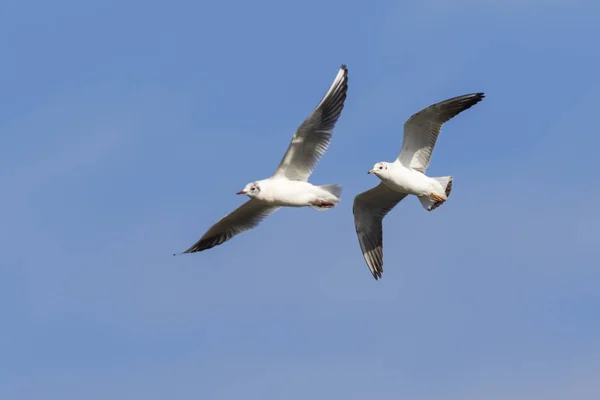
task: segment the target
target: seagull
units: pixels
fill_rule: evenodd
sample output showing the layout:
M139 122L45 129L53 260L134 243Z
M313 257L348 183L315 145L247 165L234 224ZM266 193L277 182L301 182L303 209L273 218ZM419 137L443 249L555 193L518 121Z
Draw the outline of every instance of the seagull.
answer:
M432 105L412 115L404 124L404 138L400 153L394 162L379 162L367 173L376 175L381 181L379 185L356 196L354 200L353 209L355 226L363 256L376 281L383 274L383 248L382 223L384 216L409 194L417 196L425 210L431 211L443 204L448 198L452 189L453 176L431 177L425 175L436 141L444 123L481 101L485 97L484 93L474 93L451 98Z
M344 106L348 84L348 71L346 65L342 65L333 82L318 105L296 131L287 150L274 174L269 178L249 183L236 194L249 196L249 200L213 225L195 244L181 254L199 252L224 243L236 235L254 228L281 207L303 207L308 206L321 212L335 207L341 199L341 185L333 184L317 186L307 182L320 158L325 152L331 140L334 128Z

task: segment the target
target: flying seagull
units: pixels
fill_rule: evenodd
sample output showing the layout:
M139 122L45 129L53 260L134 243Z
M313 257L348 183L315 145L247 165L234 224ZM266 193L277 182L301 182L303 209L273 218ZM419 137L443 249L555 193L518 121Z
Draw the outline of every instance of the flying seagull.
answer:
M468 109L479 102L485 97L484 93L474 93L452 98L432 105L411 116L404 125L404 137L401 150L395 162L379 162L367 173L376 175L381 181L379 185L356 196L354 200L353 209L355 226L362 253L367 264L375 279L381 278L383 271L383 248L382 223L384 216L409 194L417 196L425 209L431 211L443 204L451 193L453 176L429 177L425 175L434 147L443 124L463 111Z
M246 195L251 199L213 225L197 242L181 254L199 252L222 244L238 234L252 229L281 207L301 207L308 206L321 211L335 207L340 201L342 186L337 184L314 186L308 180L320 158L325 152L330 142L334 127L343 109L348 85L348 69L342 64L333 82L319 104L296 131L286 152L273 176L249 183L238 194Z

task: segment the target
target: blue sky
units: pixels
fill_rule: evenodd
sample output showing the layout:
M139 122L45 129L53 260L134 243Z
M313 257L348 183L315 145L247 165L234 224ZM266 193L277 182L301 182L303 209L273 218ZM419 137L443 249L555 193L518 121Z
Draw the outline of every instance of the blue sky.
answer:
M334 1L171 2L57 0L52 2L7 0L0 5L0 100L0 150L0 246L0 399L292 399L320 398L361 399L597 399L600 363L600 234L597 110L600 106L599 2L595 1L437 0L367 3ZM234 194L248 182L272 174L297 127L318 102L343 62L349 66L348 98L330 147L310 180L315 184L340 183L345 186L340 207L323 213L308 209L280 210L255 230L209 251L182 257L170 256L194 243L212 223L245 201ZM378 183L365 172L377 161L394 159L401 146L403 121L419 109L451 96L483 90L487 99L444 126L428 174L455 176L452 196L444 206L428 214L412 197L399 205L385 220L385 275L380 282L372 278L362 258L353 227L352 197Z

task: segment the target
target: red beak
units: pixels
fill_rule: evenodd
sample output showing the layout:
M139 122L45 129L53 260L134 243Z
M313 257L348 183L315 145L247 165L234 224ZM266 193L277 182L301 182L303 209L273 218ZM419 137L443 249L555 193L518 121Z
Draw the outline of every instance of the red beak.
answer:
M246 192L242 190L235 193L238 195L245 194Z

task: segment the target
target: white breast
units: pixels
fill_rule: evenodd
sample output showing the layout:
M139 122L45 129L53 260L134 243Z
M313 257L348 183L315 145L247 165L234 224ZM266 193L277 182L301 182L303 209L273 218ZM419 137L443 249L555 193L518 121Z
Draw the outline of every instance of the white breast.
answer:
M412 194L417 196L428 195L431 191L431 179L425 175L417 171L405 167L396 163L390 172L387 179L381 179L388 187L400 192Z
M300 181L292 181L285 179L277 179L271 181L266 187L262 188L259 198L260 199L274 205L296 207L306 206L313 202L317 198L315 188L311 183Z

